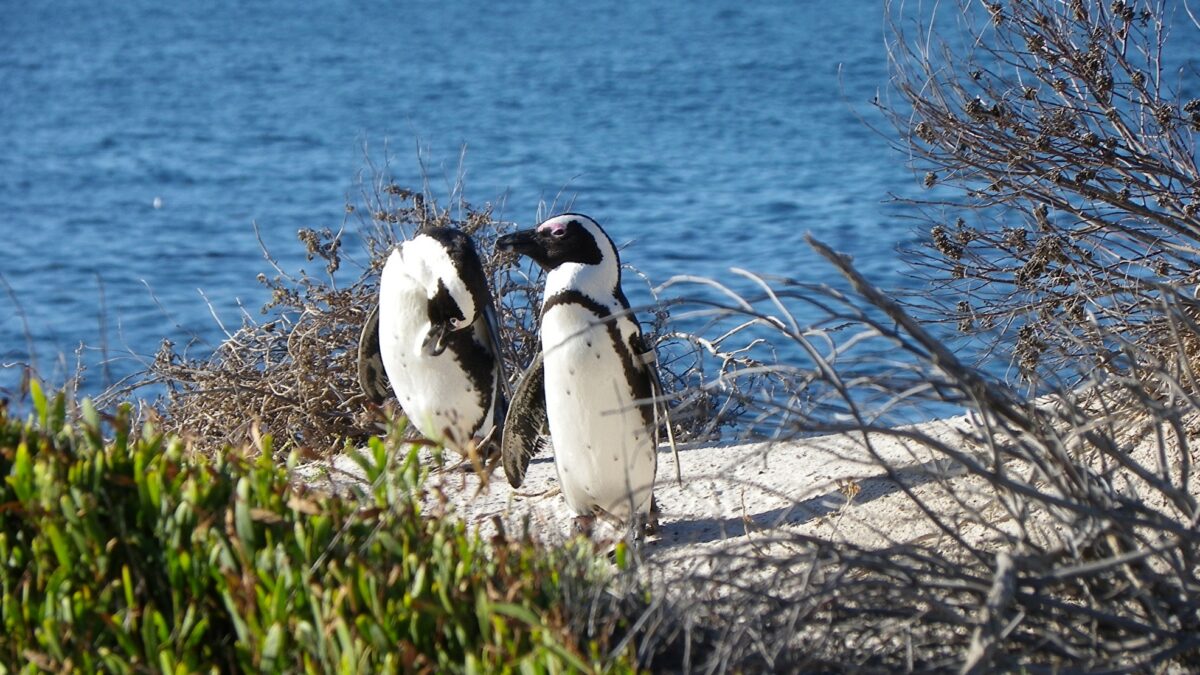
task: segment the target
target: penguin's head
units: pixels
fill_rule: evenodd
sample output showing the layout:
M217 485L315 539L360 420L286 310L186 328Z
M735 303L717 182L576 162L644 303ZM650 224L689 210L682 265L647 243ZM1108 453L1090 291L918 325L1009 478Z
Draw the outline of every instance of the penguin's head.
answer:
M432 227L422 229L414 238L401 245L403 268L406 274L425 290L428 302L427 309L430 327L422 346L424 353L433 357L442 353L453 333L471 326L486 303L491 303L485 275L470 236L456 229Z
M585 215L574 213L566 213L546 220L533 229L516 232L499 238L496 243L497 249L512 251L529 257L545 270L552 271L566 264L593 266L615 265L619 270L619 261L616 250L608 236L596 221Z
M422 350L425 355L430 356L437 356L444 352L447 346L448 342L453 330L449 322L442 321L430 320L429 329L422 343Z

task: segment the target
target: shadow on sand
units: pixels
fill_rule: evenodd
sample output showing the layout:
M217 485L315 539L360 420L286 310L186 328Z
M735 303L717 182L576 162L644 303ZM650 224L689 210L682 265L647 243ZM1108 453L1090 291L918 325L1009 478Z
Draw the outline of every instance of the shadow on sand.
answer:
M774 509L736 517L665 520L660 527L660 539L654 547L661 550L694 544L700 544L743 536L750 532L757 532L779 527L798 525L811 522L841 510L850 501L856 504L864 504L900 491L901 486L885 474L855 480L860 491L850 500L839 490L834 490ZM910 488L945 479L961 473L948 471L944 462L930 461L895 470L896 477Z

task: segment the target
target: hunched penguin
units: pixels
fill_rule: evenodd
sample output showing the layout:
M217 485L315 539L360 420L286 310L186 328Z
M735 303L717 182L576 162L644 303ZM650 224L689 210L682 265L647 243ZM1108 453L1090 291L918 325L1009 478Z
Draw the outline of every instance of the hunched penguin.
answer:
M379 362L408 420L425 438L465 454L474 441L486 446L498 443L506 411L506 381L500 347L498 325L484 269L470 236L454 228L428 227L393 249L382 271L377 314L368 316L360 341L359 378L368 397L378 400L385 392L379 376ZM377 334L371 329L377 323Z
M514 391L511 417L500 448L507 479L515 487L520 485L530 460L540 447L539 431L549 428L562 495L576 516L576 528L589 534L596 515L608 515L630 526L638 522L654 528L653 490L657 465L657 429L654 399L659 390L652 349L648 350L621 286L620 260L614 244L597 222L583 214L567 213L546 220L535 228L498 238L497 248L529 256L547 272L541 314L541 350Z

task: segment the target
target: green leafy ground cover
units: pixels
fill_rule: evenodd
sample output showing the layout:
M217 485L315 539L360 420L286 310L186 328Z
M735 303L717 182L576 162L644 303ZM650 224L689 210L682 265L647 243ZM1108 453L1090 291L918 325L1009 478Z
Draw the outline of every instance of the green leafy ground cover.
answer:
M199 672L203 671L306 672L487 671L542 672L625 669L624 652L610 659L606 640L577 639L560 598L598 581L603 573L583 547L550 552L527 541L482 541L457 520L423 514L420 498L421 472L414 448L405 453L389 440L374 439L361 462L376 487L364 502L308 492L288 481L288 467L274 464L267 437L256 453L228 450L214 459L189 452L181 440L158 433L151 424L134 430L128 407L104 416L84 400L73 414L62 395L48 399L34 387L35 414L17 421L0 405L0 584L3 590L0 671Z

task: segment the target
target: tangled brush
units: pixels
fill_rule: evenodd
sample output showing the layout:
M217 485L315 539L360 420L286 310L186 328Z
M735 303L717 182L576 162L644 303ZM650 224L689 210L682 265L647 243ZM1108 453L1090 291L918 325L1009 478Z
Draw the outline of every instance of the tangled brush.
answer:
M425 193L408 190L381 176L365 186L358 201L365 206L347 206L347 220L338 231L303 229L297 232L309 259L323 262L323 273L287 272L262 245L274 275L258 274L258 281L272 293L259 320L243 313L243 323L210 354L195 358L179 353L171 341L164 341L142 384L161 384L166 391L154 407L163 429L189 438L197 449L211 452L226 446L241 446L263 434L272 434L280 453L296 449L321 457L378 434L384 419L399 412L391 401L380 408L361 389L358 372L358 347L363 327L377 300L379 272L395 244L426 227L454 227L472 235L498 302L503 357L510 380L515 382L540 347L538 335L542 272L519 266L515 254L495 251L494 240L516 225L495 219L490 206L475 208L461 199L445 209ZM717 427L711 397L683 395L697 381L694 362L672 344L686 345L686 334L668 327L669 314L663 305L637 309L649 320L645 332L672 357L661 360L659 369L680 414L672 419L678 439L712 435ZM340 283L350 266L343 265L347 241L362 245L367 261L354 267L361 271L348 284Z

